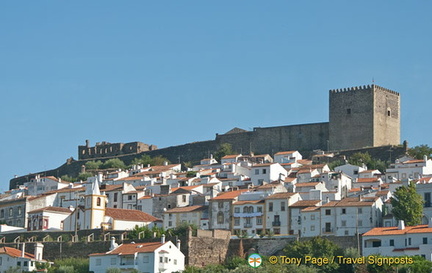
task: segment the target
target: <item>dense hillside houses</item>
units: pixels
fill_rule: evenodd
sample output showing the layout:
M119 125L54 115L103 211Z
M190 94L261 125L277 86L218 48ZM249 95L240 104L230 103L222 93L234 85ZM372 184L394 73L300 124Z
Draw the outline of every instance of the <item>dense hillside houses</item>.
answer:
M5 225L0 230L12 230L20 228L28 232L39 231L71 231L92 229L115 230L130 230L137 226L160 227L170 229L185 225L193 225L201 229L220 229L230 231L233 236L260 238L264 236L306 237L323 236L355 236L362 234L376 237L364 241L365 251L375 251L379 241L388 242L376 236L385 236L386 231L397 223L391 212L390 198L397 188L411 181L415 183L417 191L423 198L425 207L423 223L430 226L432 214L432 170L431 159L415 160L406 156L397 160L383 173L375 169L367 169L366 165L358 166L344 162L332 169L321 156L315 159L316 164L302 156L298 151L283 151L274 154L274 159L269 155L249 155L237 154L224 156L218 161L212 156L202 159L198 165L186 167L179 164L164 164L160 166L135 165L128 169L101 172L83 182L72 183L53 177L36 177L24 185L3 195L0 201L0 219ZM164 251L162 245L148 247L143 245L137 253L147 256L152 266L175 266L160 262L155 250ZM112 252L93 255L91 259L95 272L103 270L98 259L107 259L114 264ZM132 258L126 255L117 259L115 263L132 263ZM130 250L130 245L122 248Z

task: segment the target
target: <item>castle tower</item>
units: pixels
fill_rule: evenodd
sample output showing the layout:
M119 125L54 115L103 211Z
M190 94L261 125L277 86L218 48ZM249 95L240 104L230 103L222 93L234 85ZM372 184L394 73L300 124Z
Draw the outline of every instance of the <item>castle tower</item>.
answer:
M85 201L84 218L84 222L83 229L92 229L101 228L101 225L104 221L106 205L107 200L106 196L101 194L99 189L99 185L102 181L102 174L99 174L96 178L92 183L87 185L86 190L86 194L84 197Z
M396 145L400 144L400 97L399 93L390 90L373 84L369 86L358 87L339 89L329 91L329 149L334 150L351 149L367 147L374 147L388 145Z

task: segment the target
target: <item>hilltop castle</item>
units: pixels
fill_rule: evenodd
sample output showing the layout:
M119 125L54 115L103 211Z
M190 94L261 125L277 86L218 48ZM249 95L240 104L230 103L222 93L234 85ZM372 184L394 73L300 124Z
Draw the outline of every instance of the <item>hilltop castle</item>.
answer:
M273 154L279 151L297 150L307 155L313 150L336 151L351 150L400 144L400 95L396 92L373 84L366 86L329 90L329 122L271 127L256 127L251 131L235 128L224 134L217 134L214 140L201 141L159 149L155 146L139 142L124 143L97 143L95 147L90 147L89 142L84 145L78 147L78 161L71 158L63 165L53 170L48 170L41 172L45 175L60 176L66 174L73 176L77 176L81 170L81 166L87 161L99 158L103 160L115 157L119 158L128 164L135 158L144 154L155 156L161 155L173 162L196 162L203 158L209 157L209 153L216 152L222 143L228 143L232 145L233 151L244 154L252 153L261 154ZM391 153L395 156L404 152L402 146L399 150L384 148L376 148L370 152L384 160L391 158ZM11 189L37 175L31 174L26 176L14 178L10 182Z

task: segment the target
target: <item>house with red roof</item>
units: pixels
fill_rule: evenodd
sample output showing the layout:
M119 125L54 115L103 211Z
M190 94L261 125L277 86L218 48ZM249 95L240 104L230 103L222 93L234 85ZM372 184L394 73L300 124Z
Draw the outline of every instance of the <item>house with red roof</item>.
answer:
M405 226L403 221L400 220L397 227L378 227L370 230L362 235L363 256L373 255L392 256L410 256L419 255L432 262L432 222L427 225Z
M28 212L28 219L27 230L30 231L56 230L63 230L63 221L74 211L68 208L58 207L46 207L44 208L38 209Z
M25 242L21 246L21 250L15 248L9 247L0 247L0 272L4 272L11 268L18 268L23 272L29 272L37 270L36 263L46 263L47 261L43 259L43 250L44 246L40 243L36 243L34 249L35 249L34 254L32 254L25 252Z
M113 238L111 242L111 246L109 251L105 253L98 253L90 254L89 259L90 257L89 271L96 273L104 273L111 268L117 268L124 272L129 272L136 270L139 272L160 272L169 273L182 271L184 270L185 258L184 254L180 251L180 239L175 246L171 241L165 241L165 235L162 235L161 242L139 243L133 243L117 245Z

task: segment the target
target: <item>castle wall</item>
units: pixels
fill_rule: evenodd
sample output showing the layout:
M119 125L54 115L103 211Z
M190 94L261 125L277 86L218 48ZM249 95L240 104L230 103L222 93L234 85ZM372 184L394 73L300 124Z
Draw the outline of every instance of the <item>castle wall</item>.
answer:
M374 146L392 145L396 145L400 144L400 98L399 94L393 91L374 85L374 102L375 106L374 127Z
M329 136L328 127L328 123L319 123L272 127L257 127L251 132L247 132L232 134L216 135L216 141L220 144L229 142L237 153L247 154L252 151L256 154L273 154L279 151L290 150L310 151L316 149L327 150L327 141Z
M374 145L373 131L374 115L373 117L374 107L373 103L374 99L374 95L373 88L369 87L352 88L336 90L330 90L329 95L329 119L330 123L329 127L330 143L330 150L339 150L366 147Z
M78 146L78 159L85 159L105 157L110 157L128 154L134 154L157 149L156 145L150 145L140 142L132 142L124 144L122 143L107 143L109 142L96 143L96 145L92 147L89 146L89 142L90 141L86 140L86 146Z

